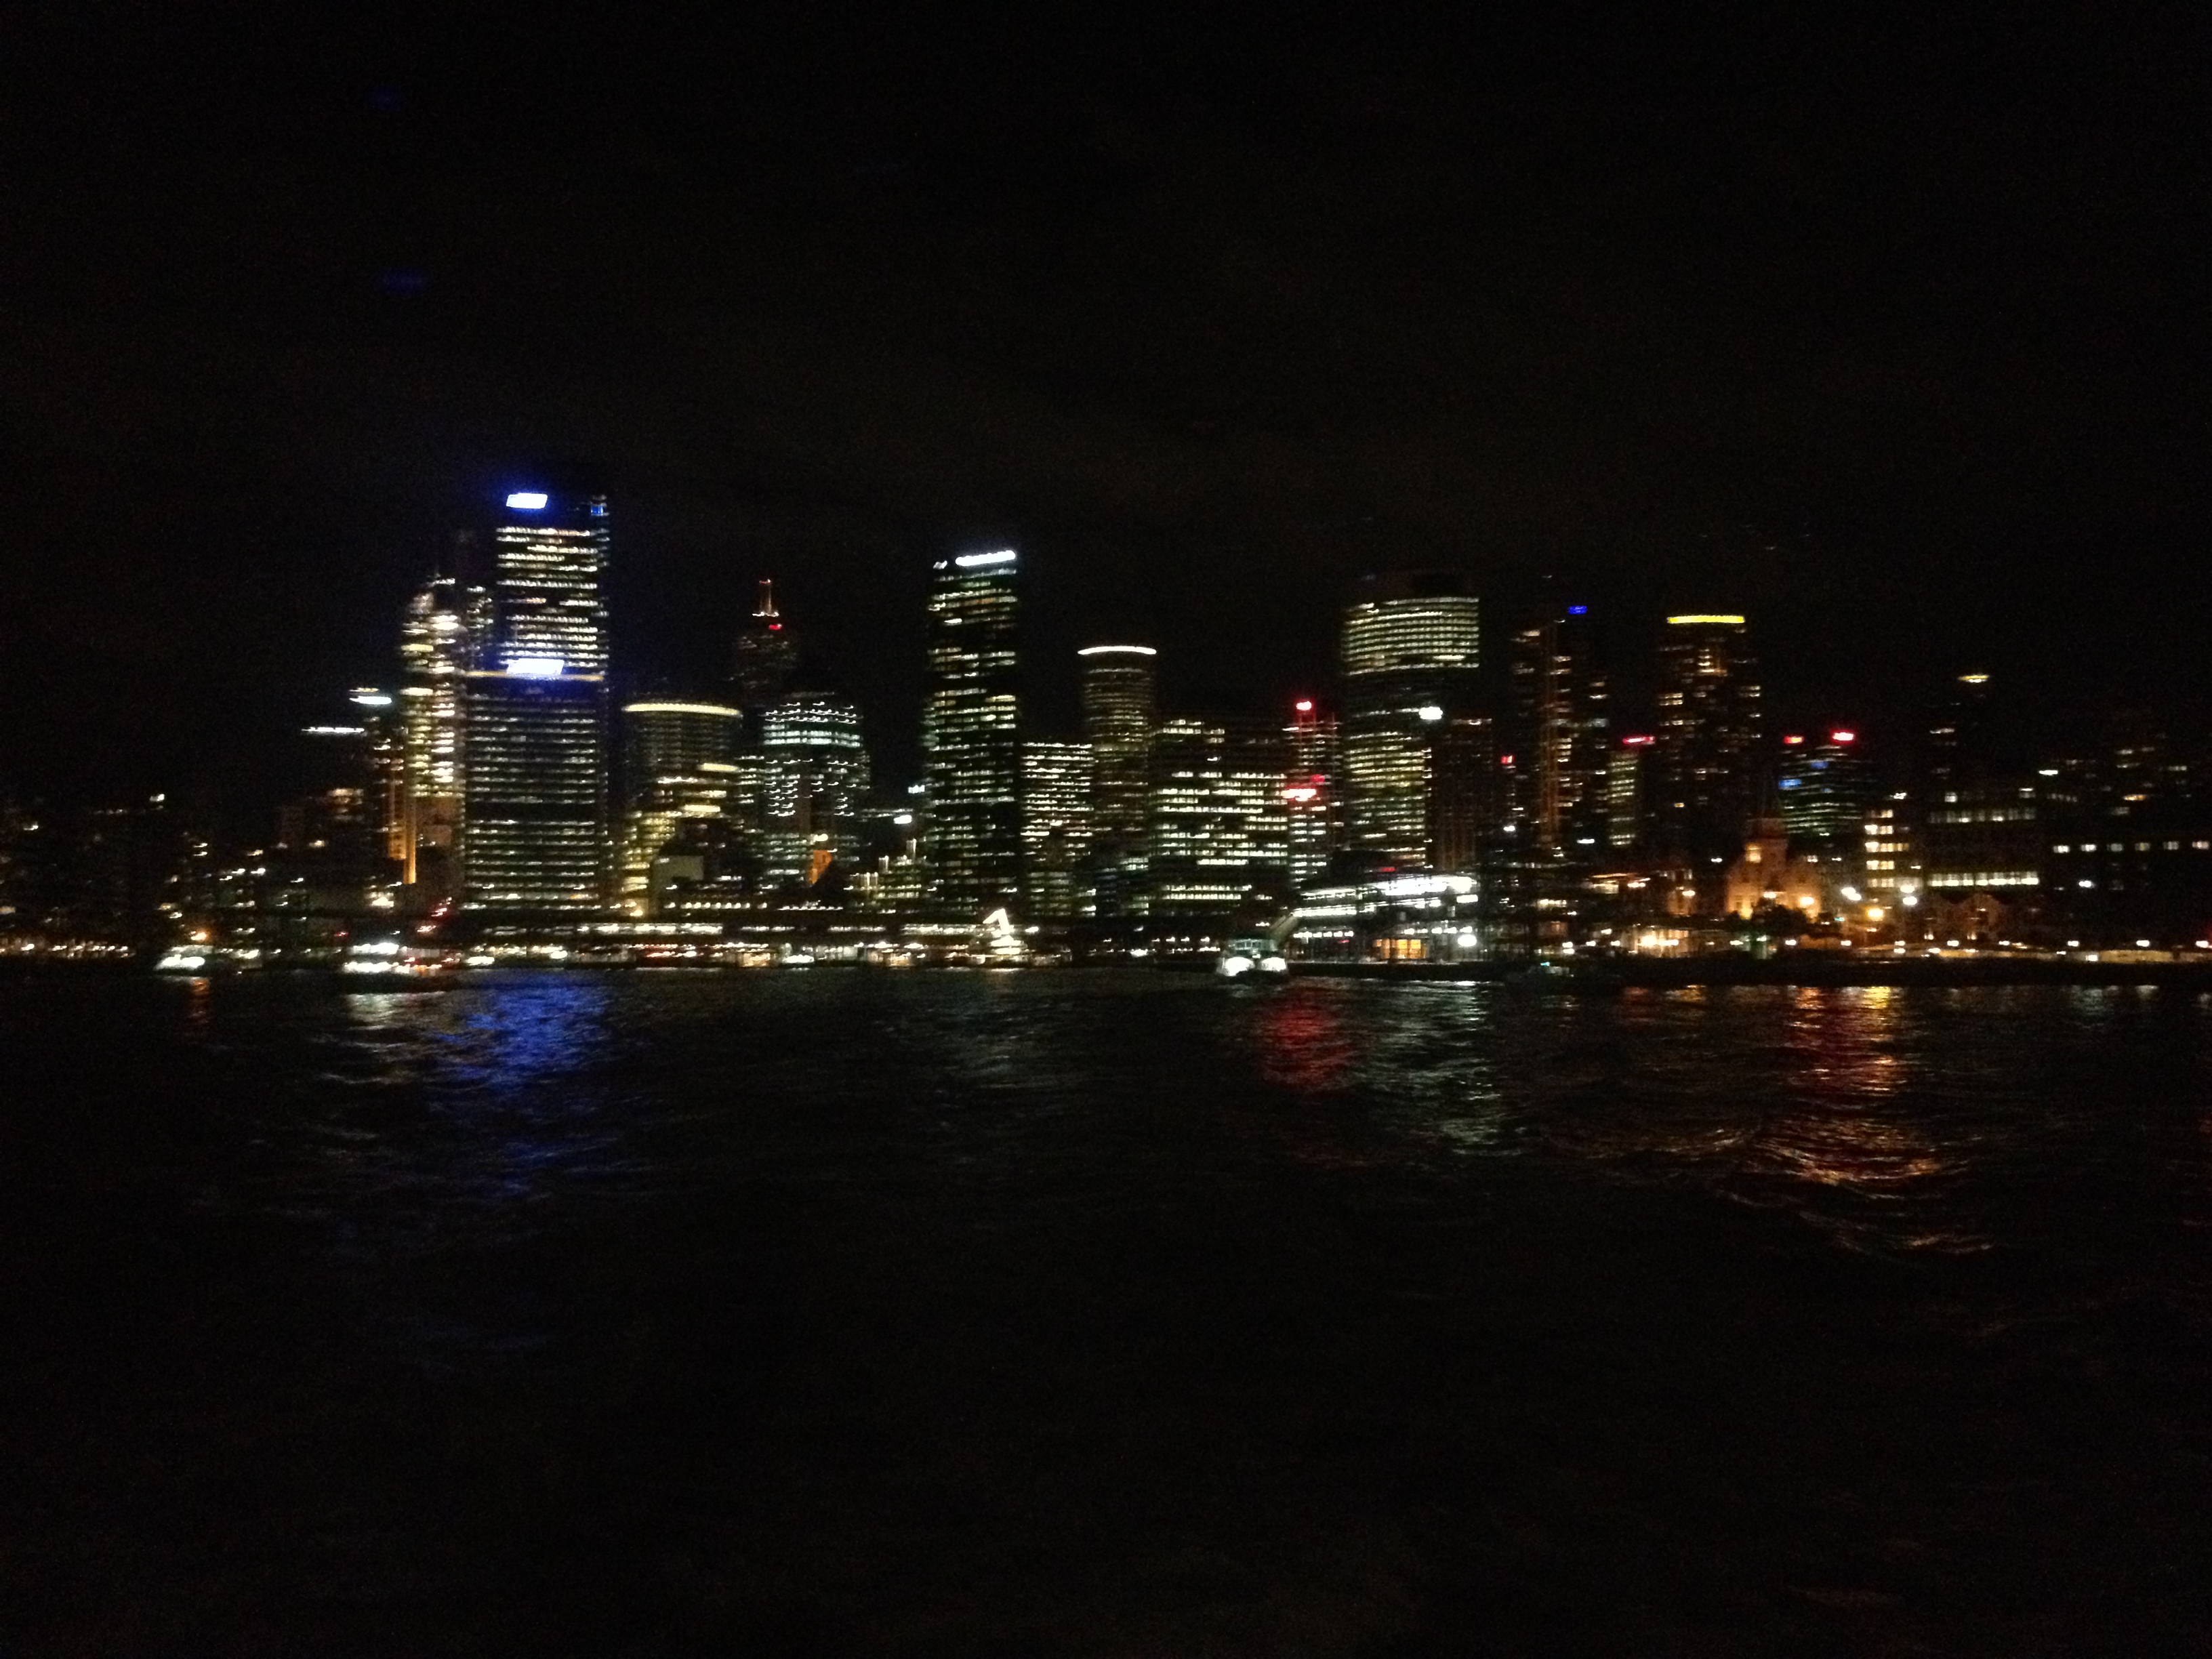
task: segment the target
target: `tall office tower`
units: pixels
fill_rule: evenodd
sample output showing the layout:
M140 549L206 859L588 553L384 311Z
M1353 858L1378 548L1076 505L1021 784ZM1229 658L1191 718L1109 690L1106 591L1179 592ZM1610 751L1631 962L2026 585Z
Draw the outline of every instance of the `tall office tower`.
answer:
M399 709L392 695L374 688L356 688L350 695L353 718L346 723L311 726L302 729L301 791L280 805L270 851L283 890L279 908L334 914L365 915L380 892L389 903L388 886L398 861L398 838L394 832L398 793L392 787Z
M745 714L747 743L758 744L767 708L785 695L798 668L798 641L777 608L770 579L759 581L756 608L746 627L737 636L733 652L732 678L735 700Z
M1972 672L1958 675L1931 710L1923 757L1925 791L1932 799L1946 791L1986 784L1996 768L1990 749L1990 678L1986 672Z
M1021 845L1018 672L1018 555L1006 550L966 554L936 562L928 605L927 662L922 744L929 811L927 844L932 902L947 912L969 919L1019 902Z
M363 821L371 826L378 844L377 856L390 862L394 875L404 872L408 837L407 735L402 698L376 687L359 687L349 694L362 738ZM338 728L307 727L309 735L324 736Z
M464 896L468 906L520 920L574 917L599 909L605 902L609 875L608 799L607 639L602 583L609 548L606 496L588 486L551 483L509 493L495 534L490 640L465 681L464 809L460 834Z
M1081 908L1083 879L1089 860L1093 825L1093 750L1090 743L1029 741L1023 744L1023 835L1027 915L1041 922L1064 923L1074 920Z
M1429 861L1431 730L1440 723L1482 717L1479 602L1459 572L1425 571L1370 576L1346 612L1341 641L1344 773L1350 845L1397 864L1419 866Z
M1282 792L1288 748L1279 731L1268 727L1235 727L1195 720L1173 719L1160 722L1154 733L1151 784L1149 874L1152 913L1156 928L1167 918L1224 915L1255 901L1277 901L1288 895L1290 878L1289 818Z
M1653 747L1651 787L1647 790L1657 845L1673 855L1696 860L1733 860L1743 845L1746 827L1758 807L1761 702L1755 662L1748 650L1743 616L1698 613L1669 617L1659 648L1658 740Z
M1336 719L1320 711L1314 698L1300 698L1292 704L1292 723L1284 731L1289 751L1283 792L1288 819L1290 869L1294 884L1299 890L1322 880L1343 838L1340 734Z
M1459 874L1477 872L1504 817L1504 790L1493 723L1485 716L1465 716L1429 723L1425 728L1428 772L1426 865L1436 872Z
M452 892L459 874L455 863L465 800L463 784L463 688L489 631L489 594L449 574L432 578L410 600L402 623L401 656L404 676L398 706L404 746L401 832L398 848L404 884L442 896Z
M736 751L741 714L734 707L702 702L647 700L623 707L625 808L617 888L621 902L635 915L649 914L654 857L693 819L720 817L731 783L727 769Z
M1625 735L1609 752L1606 779L1607 823L1607 847L1616 854L1637 847L1643 836L1645 823L1644 772L1647 759L1656 743L1656 737L1647 734Z
M1776 781L1780 816L1795 853L1829 857L1855 857L1858 853L1863 827L1875 793L1871 773L1860 753L1856 732L1835 729L1823 740L1796 734L1784 735Z
M813 884L835 862L849 870L857 866L861 818L870 775L859 708L848 701L816 691L794 691L766 709L762 733L766 787L763 872L771 884Z
M1515 635L1510 659L1513 726L1510 736L1525 797L1515 804L1539 851L1586 859L1606 842L1607 835L1606 778L1609 758L1607 689L1588 605L1574 605Z
M1093 755L1093 874L1096 914L1103 921L1142 913L1146 902L1149 764L1155 717L1154 648L1144 646L1108 644L1079 649L1084 730Z

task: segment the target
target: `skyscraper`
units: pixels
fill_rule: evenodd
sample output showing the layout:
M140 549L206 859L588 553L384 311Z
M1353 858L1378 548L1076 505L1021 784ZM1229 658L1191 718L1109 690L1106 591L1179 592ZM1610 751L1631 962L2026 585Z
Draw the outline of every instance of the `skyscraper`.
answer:
M1761 691L1741 615L1696 613L1668 617L1659 649L1658 719L1647 799L1659 847L1676 856L1705 860L1735 858L1758 804Z
M1294 701L1291 722L1285 732L1289 749L1283 792L1287 817L1289 866L1295 888L1302 889L1321 880L1342 840L1340 732L1335 717L1322 713L1312 697Z
M1173 719L1160 722L1155 733L1152 768L1149 872L1152 914L1157 927L1164 917L1225 916L1256 898L1279 900L1289 895L1289 819L1282 789L1289 746L1277 728L1231 726L1198 720Z
M737 750L740 711L726 705L663 700L635 702L623 707L625 807L619 886L620 899L635 913L647 907L653 859L690 818L720 817L731 785L727 767Z
M1510 736L1523 792L1516 805L1536 848L1544 853L1586 859L1605 844L1607 835L1606 778L1609 757L1607 690L1588 606L1574 604L1515 634L1510 661L1513 726Z
M1637 847L1644 839L1646 819L1644 806L1644 766L1656 738L1651 734L1625 735L1609 752L1606 775L1607 846L1616 854Z
M489 596L482 587L466 585L453 574L430 580L410 600L402 626L399 708L404 748L400 848L403 883L442 895L451 892L459 877L455 863L465 801L463 768L464 687L489 634Z
M1932 799L1948 790L1981 787L1999 770L1991 744L1990 677L1987 672L1972 672L1958 674L1930 711L1923 763L1925 777L1923 793Z
M1085 735L1092 752L1093 836L1092 866L1097 915L1106 921L1140 912L1144 906L1147 833L1149 763L1155 716L1154 648L1146 646L1104 644L1079 650Z
M1875 792L1873 776L1859 754L1857 734L1851 730L1833 730L1825 740L1797 734L1784 735L1776 782L1780 817L1790 836L1793 853L1855 857Z
M766 709L787 691L798 667L799 649L796 638L777 608L771 580L760 580L755 611L734 643L732 677L735 699L746 717L746 741L757 744Z
M965 917L1019 903L1021 854L1019 715L1018 690L1018 555L1009 549L963 555L936 562L928 603L927 656L922 742L929 812L927 842L932 900L943 909Z
M1480 665L1480 604L1460 572L1422 570L1369 577L1345 617L1340 659L1343 691L1343 755L1350 845L1395 864L1420 866L1430 859L1430 752L1431 727L1483 714Z
M461 832L465 897L470 908L523 918L580 915L601 908L608 886L607 641L602 583L609 546L606 496L592 487L550 483L509 493L495 533L490 641L465 680L465 808Z
M1505 817L1503 781L1493 725L1486 716L1469 715L1426 723L1425 726L1426 774L1426 866L1437 872L1463 874L1477 871Z
M869 785L869 765L858 708L847 700L821 692L795 690L772 705L764 713L762 751L766 770L764 872L770 883L814 883L834 861L851 869L857 861L860 815Z
M1079 912L1083 877L1090 857L1094 818L1093 752L1091 744L1032 740L1023 744L1023 833L1027 914L1038 921L1060 923L1073 921Z

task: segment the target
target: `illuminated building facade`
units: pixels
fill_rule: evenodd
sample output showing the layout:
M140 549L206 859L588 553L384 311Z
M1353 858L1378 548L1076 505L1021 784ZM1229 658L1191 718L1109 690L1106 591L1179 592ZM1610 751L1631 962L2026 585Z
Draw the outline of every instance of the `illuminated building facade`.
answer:
M1644 769L1656 739L1652 734L1626 734L1608 751L1606 777L1607 843L1609 849L1619 853L1636 847L1642 840L1644 821Z
M927 680L922 725L922 747L928 799L927 847L932 900L945 912L972 917L1019 902L1021 854L1019 709L1018 687L1018 555L1011 550L967 554L937 562L928 601Z
M403 621L400 652L403 672L398 709L403 741L401 823L398 848L404 884L442 895L451 892L458 878L457 854L465 804L463 760L465 677L477 667L489 630L489 596L483 588L467 585L452 575L434 578L412 597Z
M1432 728L1443 723L1482 716L1479 601L1459 573L1431 571L1370 576L1346 614L1340 643L1343 764L1349 845L1398 864L1419 866L1430 858L1430 767Z
M1793 733L1784 736L1776 781L1779 813L1795 850L1831 856L1850 856L1855 853L1873 796L1873 777L1861 754L1857 733L1851 730L1833 730L1824 738Z
M1325 962L1452 962L1481 960L1492 954L1492 944L1481 915L1479 881L1470 875L1413 872L1382 875L1360 882L1324 884L1303 893L1279 931L1287 953L1295 960Z
M796 691L783 697L763 712L762 748L765 775L763 873L770 884L815 884L834 863L851 870L858 862L860 821L869 786L870 769L859 708L845 699L818 691Z
M1320 710L1314 698L1299 698L1293 702L1291 722L1284 732L1289 753L1283 792L1287 819L1289 866L1294 887L1301 890L1321 880L1342 843L1341 736L1337 719Z
M1235 727L1197 720L1170 719L1157 726L1152 751L1148 860L1152 916L1157 927L1164 917L1224 916L1251 903L1284 896L1289 890L1289 821L1282 791L1286 755L1280 732L1273 729Z
M609 884L607 641L602 585L609 545L607 498L592 489L548 485L508 493L503 519L493 533L492 637L465 678L464 773L465 802L461 836L464 898L470 908L519 919L575 917L601 909Z
M1609 832L1608 784L1610 720L1607 690L1589 605L1574 604L1515 634L1509 658L1512 725L1510 732L1521 798L1515 802L1516 816L1536 850L1586 860L1607 843Z
M1917 841L1924 886L1930 894L2035 888L2042 884L2046 838L2036 787L2021 783L1985 783L1940 790L1923 805Z
M1734 860L1758 805L1761 690L1742 616L1699 613L1668 617L1659 649L1656 741L1651 753L1649 799L1657 847L1678 858Z
M1074 920L1081 908L1083 883L1090 859L1094 814L1093 781L1095 757L1091 744L1029 740L1023 744L1023 834L1027 915L1039 922L1065 923Z
M1863 886L1875 902L1886 905L1905 903L1908 895L1917 896L1920 887L1920 867L1915 853L1913 830L1908 795L1897 792L1869 805L1862 823L1862 854Z
M1141 645L1105 644L1079 650L1085 738L1092 752L1092 886L1096 915L1107 921L1142 912L1146 900L1146 873L1148 830L1150 754L1156 715L1155 649Z
M635 914L648 913L653 861L690 819L720 817L730 785L729 767L735 755L741 720L740 710L726 705L672 701L643 701L623 707L625 810L618 890L623 904Z
M518 659L560 663L562 675L605 677L609 659L604 585L610 545L606 496L592 489L562 489L550 487L509 492L502 520L493 532L492 621L496 668Z

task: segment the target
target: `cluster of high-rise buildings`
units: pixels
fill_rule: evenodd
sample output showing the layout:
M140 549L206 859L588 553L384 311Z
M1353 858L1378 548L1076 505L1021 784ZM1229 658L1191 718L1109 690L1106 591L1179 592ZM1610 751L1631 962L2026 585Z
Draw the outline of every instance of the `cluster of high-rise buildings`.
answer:
M1996 732L1989 676L1960 674L1920 732L1885 756L1858 730L1775 731L1742 614L1682 613L1660 620L1648 694L1632 719L1590 607L1556 604L1497 629L1460 572L1391 571L1363 580L1344 610L1334 682L1267 718L1201 717L1162 708L1154 645L1098 640L1056 667L1024 660L1021 554L981 548L938 560L928 588L920 777L888 784L872 765L861 710L808 682L800 635L763 580L718 684L623 702L613 696L605 593L611 521L605 492L554 477L504 494L498 513L403 608L395 682L354 690L348 717L305 731L321 775L280 811L273 839L238 858L178 829L158 799L92 826L109 848L106 896L52 902L55 830L17 808L0 825L0 919L19 940L106 939L308 958L374 933L533 949L581 940L923 951L989 929L1028 948L1176 957L1260 934L1289 954L1400 961L1586 951L1896 946L2195 949L2212 923L2212 827L2194 760L2141 720L2094 750L2019 762ZM1080 732L1042 733L1024 716L1024 674L1072 673L1079 686Z

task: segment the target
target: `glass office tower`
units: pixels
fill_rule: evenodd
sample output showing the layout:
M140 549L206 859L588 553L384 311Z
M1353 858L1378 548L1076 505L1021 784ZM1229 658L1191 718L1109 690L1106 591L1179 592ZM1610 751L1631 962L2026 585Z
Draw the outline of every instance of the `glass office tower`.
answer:
M772 580L764 578L759 582L755 611L734 642L731 679L737 701L745 717L747 745L757 745L767 709L786 694L798 669L798 641L777 607Z
M1141 645L1102 644L1079 650L1085 737L1092 755L1092 878L1095 912L1103 921L1141 913L1146 905L1150 756L1155 721L1155 648Z
M453 890L465 799L463 769L464 689L489 634L489 598L485 591L449 575L435 577L415 594L403 619L401 647L403 673L398 709L404 751L401 826L398 848L404 883L444 896Z
M1648 805L1658 847L1674 856L1699 862L1733 859L1743 846L1747 827L1758 805L1758 751L1761 720L1760 689L1741 614L1692 613L1669 617L1659 647L1656 742L1652 747Z
M647 912L653 858L695 818L720 818L730 786L729 765L737 752L741 713L735 707L701 702L647 700L623 707L625 807L619 886L621 901L634 915Z
M948 915L979 918L992 909L1019 904L1021 872L1020 755L1018 688L1018 555L1006 550L968 554L936 562L928 603L927 658L922 744L929 812L926 843L932 902Z
M1350 846L1397 865L1422 866L1430 860L1431 744L1438 728L1482 716L1479 601L1457 571L1416 571L1370 576L1346 614L1340 647L1343 763Z
M764 872L772 884L813 884L835 862L850 870L858 863L862 809L869 787L870 770L859 708L849 701L822 692L794 690L764 711L762 754L764 768Z
M1023 836L1028 915L1041 922L1065 923L1074 920L1080 908L1081 889L1090 855L1094 822L1093 750L1091 744L1034 740L1024 743Z
M1575 604L1514 635L1510 653L1510 721L1508 737L1516 761L1515 815L1537 850L1572 859L1592 859L1607 842L1608 821L1607 794L1610 752L1607 688L1588 605Z
M1288 744L1288 764L1282 791L1288 818L1290 869L1294 884L1299 890L1322 881L1341 842L1341 736L1337 719L1321 711L1313 698L1297 698L1292 706L1292 720L1284 733Z
M1172 718L1159 724L1154 738L1150 796L1150 881L1154 924L1171 925L1170 919L1229 915L1254 902L1279 902L1290 894L1290 817L1283 785L1291 745L1279 728Z
M574 917L602 908L609 885L607 636L602 582L609 546L606 496L594 489L550 482L510 492L494 535L490 638L477 668L465 675L465 813L461 834L465 899L469 908L520 919Z

